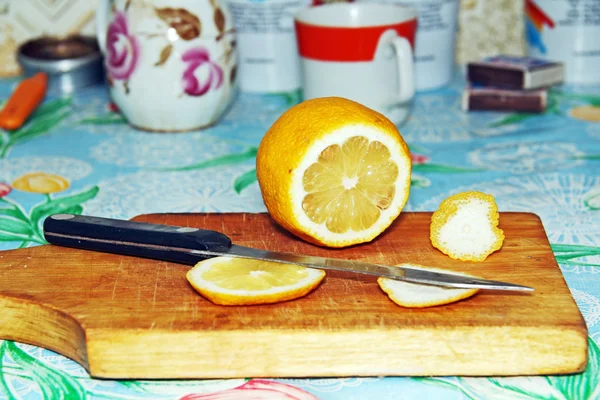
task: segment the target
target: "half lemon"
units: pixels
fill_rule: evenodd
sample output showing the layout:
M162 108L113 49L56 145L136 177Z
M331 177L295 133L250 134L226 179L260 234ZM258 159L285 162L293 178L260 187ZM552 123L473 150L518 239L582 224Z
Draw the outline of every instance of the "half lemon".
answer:
M381 114L358 103L339 97L311 99L290 108L276 121L262 139L258 150L256 164L257 176L263 199L271 217L287 230L309 242L329 247L343 247L370 241L379 235L397 218L407 201L410 189L412 164L409 150L395 125Z

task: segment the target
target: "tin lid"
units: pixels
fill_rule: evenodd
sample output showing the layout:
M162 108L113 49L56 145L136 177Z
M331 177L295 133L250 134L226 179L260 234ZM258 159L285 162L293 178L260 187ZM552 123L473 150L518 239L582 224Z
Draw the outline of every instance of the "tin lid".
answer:
M19 46L17 58L27 77L39 72L46 72L49 78L48 91L71 92L78 88L88 86L102 82L104 78L103 63L103 58L96 39L88 36L75 35L62 38L45 36L28 41Z

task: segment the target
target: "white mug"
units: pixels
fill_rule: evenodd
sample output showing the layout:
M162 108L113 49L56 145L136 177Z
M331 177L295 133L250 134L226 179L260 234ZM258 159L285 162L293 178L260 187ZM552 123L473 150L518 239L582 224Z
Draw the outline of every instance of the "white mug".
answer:
M416 10L396 5L371 4L334 3L304 9L296 14L295 22L301 65L304 99L332 96L344 97L358 102L383 114L396 124L402 123L408 117L410 104L414 96L414 67L412 45L414 41L416 26Z

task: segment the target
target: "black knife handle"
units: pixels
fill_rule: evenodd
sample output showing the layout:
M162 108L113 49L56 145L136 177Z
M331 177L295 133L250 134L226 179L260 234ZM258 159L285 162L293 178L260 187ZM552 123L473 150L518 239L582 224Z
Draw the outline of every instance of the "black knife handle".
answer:
M45 219L43 226L45 239L51 244L62 246L162 260L192 265L211 256L195 254L187 250L208 250L220 252L228 250L232 244L230 239L225 235L219 232L189 227L171 226L72 214L54 214Z

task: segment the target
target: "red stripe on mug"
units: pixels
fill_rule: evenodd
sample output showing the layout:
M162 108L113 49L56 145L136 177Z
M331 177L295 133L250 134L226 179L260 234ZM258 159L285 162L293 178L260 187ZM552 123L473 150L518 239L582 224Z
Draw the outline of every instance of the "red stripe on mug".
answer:
M338 27L318 26L304 23L296 20L295 25L299 52L302 57L320 61L348 61L352 62L361 61L369 61L373 59L380 36L387 30L392 29L396 31L398 35L407 38L414 50L414 41L417 24L416 18L398 24L355 28L351 27Z

